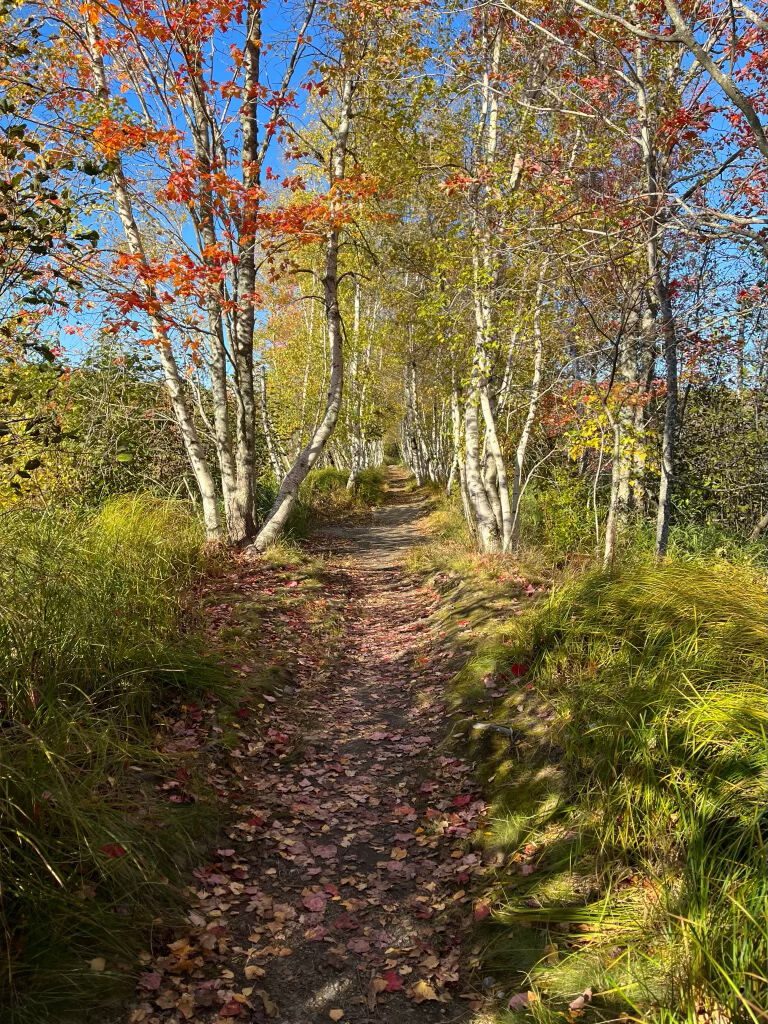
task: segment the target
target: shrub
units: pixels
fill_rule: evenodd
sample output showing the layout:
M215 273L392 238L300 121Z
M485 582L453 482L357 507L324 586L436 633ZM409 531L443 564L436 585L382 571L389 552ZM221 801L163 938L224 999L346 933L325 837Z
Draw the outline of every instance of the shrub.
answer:
M356 483L356 495L363 504L370 507L380 504L383 499L385 484L385 473L379 468L368 468L359 473Z
M596 545L594 512L590 512L592 497L590 480L585 476L564 470L554 470L551 477L527 489L523 496L520 514L521 540L524 545L542 547L556 558L576 552L593 552ZM600 509L601 527L604 517L604 511Z
M384 474L376 469L365 470L360 473L353 489L347 489L349 473L332 467L324 467L312 471L304 482L300 492L300 504L305 508L304 519L308 528L313 521L335 519L364 513L381 500L383 494Z
M353 489L347 490L349 472L329 466L311 470L301 486L298 498L293 507L287 523L286 535L290 538L301 538L307 536L315 523L335 519L364 514L383 499L385 479L383 471L374 468L365 470L360 473ZM277 487L273 479L261 480L258 495L258 512L265 518L277 493Z

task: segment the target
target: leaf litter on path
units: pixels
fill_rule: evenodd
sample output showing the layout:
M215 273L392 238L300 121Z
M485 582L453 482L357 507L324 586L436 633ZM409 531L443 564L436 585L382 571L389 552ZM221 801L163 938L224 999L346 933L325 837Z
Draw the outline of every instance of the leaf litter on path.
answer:
M293 696L264 702L236 720L236 741L223 766L212 766L219 799L231 808L232 820L207 861L196 869L187 935L146 958L130 1024L277 1020L284 1024L318 1024L329 1020L410 1024L449 1019L469 1022L480 999L469 988L474 956L465 947L470 928L486 909L473 892L484 865L469 843L486 809L474 787L470 765L439 746L446 732L445 670L432 655L425 620L439 597L397 567L354 555L348 562L331 557L324 568L323 607L344 619L341 633L328 648L301 598L300 572L259 578L259 565L234 568L231 583L245 601L267 601L267 611L260 617L257 647L248 644L245 677L260 657L274 658L276 644L289 670L280 673ZM270 614L269 600L287 590L288 594ZM218 623L228 622L227 608L221 605Z

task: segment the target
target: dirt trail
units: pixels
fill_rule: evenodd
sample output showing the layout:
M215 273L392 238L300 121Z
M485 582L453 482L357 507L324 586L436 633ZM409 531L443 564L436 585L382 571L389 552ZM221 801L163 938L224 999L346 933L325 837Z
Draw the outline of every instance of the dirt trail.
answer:
M268 743L252 741L237 771L237 823L230 829L231 847L218 850L215 863L199 872L198 902L191 917L212 949L218 975L205 981L175 984L164 1013L146 1000L134 1021L276 1021L280 1024L318 1024L336 1019L354 1024L427 1024L432 1021L470 1022L479 1002L469 989L471 965L465 942L473 917L472 886L483 866L468 842L485 809L473 786L469 765L440 747L446 731L445 674L432 650L427 620L438 597L407 574L401 563L408 546L423 539L424 499L407 492L405 475L393 471L388 499L370 524L327 529L313 545L326 559L325 596L341 613L342 627L332 663L298 687L291 722ZM187 994L183 1013L172 1000L181 990ZM152 986L158 972L149 965Z

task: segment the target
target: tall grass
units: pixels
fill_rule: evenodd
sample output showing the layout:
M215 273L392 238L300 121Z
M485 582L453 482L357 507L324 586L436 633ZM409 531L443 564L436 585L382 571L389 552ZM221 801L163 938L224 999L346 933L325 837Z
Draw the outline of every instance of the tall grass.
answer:
M179 673L186 658L177 641L183 618L182 593L200 570L201 532L197 519L184 504L139 497L114 500L95 513L17 511L3 515L0 543L0 1014L4 1022L83 1019L87 1008L108 999L129 968L135 943L144 939L146 926L168 901L169 878L188 852L199 815L197 807L173 806L160 799L155 786L169 768L147 743L150 709L192 679Z
M512 728L512 744L489 731L480 735L478 752L496 802L489 840L507 859L499 874L492 946L501 965L507 952L542 998L518 1016L543 1020L564 1019L569 1001L589 987L595 994L581 1015L587 1019L624 1019L691 1024L695 1021L752 1022L768 1020L768 690L768 598L762 578L722 561L670 561L660 565L641 560L574 578L528 615L492 628L458 683L476 701L489 678L509 695L496 705L494 721Z

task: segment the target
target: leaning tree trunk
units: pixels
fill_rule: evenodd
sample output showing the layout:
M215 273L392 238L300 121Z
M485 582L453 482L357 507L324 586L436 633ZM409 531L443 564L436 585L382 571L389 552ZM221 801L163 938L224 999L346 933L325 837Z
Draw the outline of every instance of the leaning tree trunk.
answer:
M299 487L319 458L334 430L338 419L343 390L343 329L338 297L340 229L335 228L330 231L327 243L323 279L323 298L331 358L330 382L324 415L309 441L300 453L283 480L274 503L263 526L248 550L252 553L262 553L279 538L285 528L289 516L298 496ZM344 177L348 141L351 119L351 107L354 85L352 79L347 79L343 86L339 122L335 136L331 164L331 183Z

